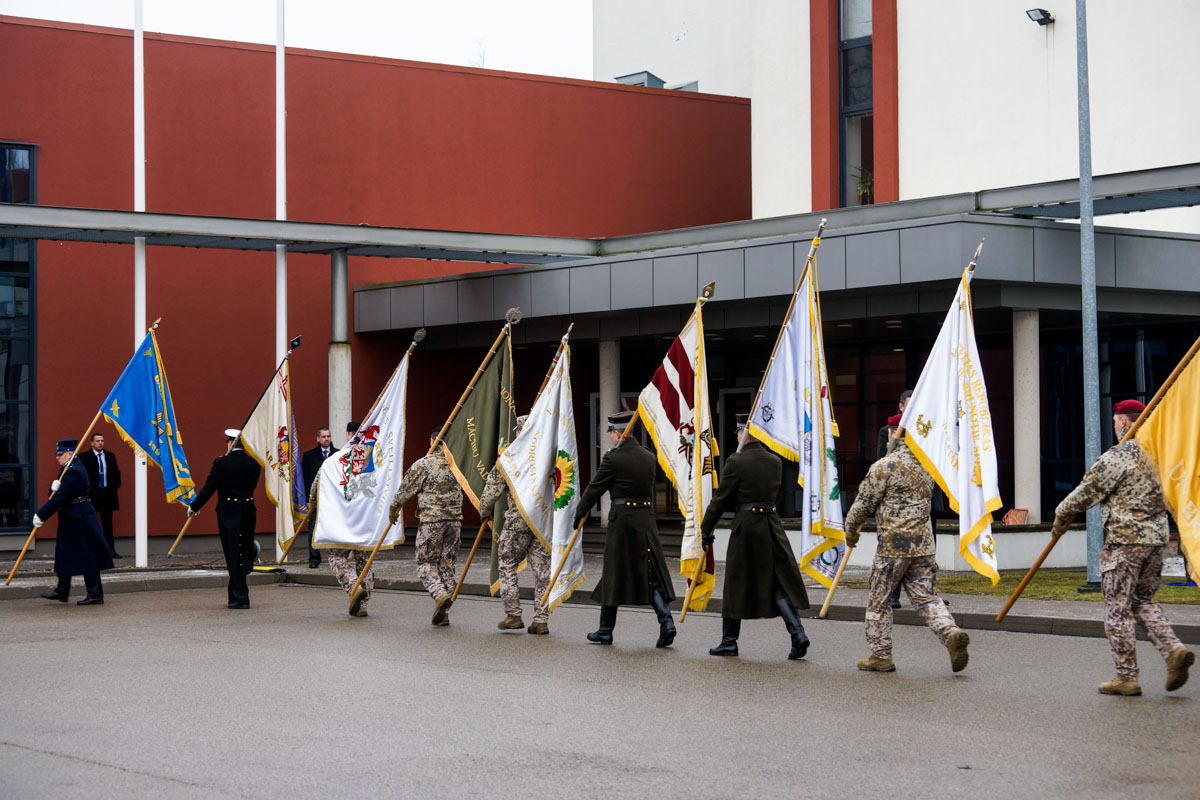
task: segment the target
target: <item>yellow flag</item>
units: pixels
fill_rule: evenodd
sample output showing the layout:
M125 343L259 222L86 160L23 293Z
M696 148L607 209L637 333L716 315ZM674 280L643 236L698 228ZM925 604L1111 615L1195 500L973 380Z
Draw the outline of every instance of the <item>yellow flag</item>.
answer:
M1177 376L1158 402L1152 406L1147 417L1137 431L1136 438L1140 446L1157 462L1165 501L1179 527L1180 545L1187 558L1190 575L1193 581L1200 583L1200 355L1200 339L1192 347L1178 369Z

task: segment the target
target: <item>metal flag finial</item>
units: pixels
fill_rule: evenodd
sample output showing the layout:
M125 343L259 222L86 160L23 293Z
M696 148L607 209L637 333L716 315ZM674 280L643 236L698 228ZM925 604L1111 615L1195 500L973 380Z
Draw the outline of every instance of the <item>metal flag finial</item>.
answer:
M977 262L980 256L986 237L982 237L972 258L968 265L967 270L973 273L976 267Z
M716 281L712 281L703 287L701 294L704 299L710 299L714 296Z
M517 323L521 320L522 316L521 310L517 307L512 307L506 312L505 317L507 323L511 325Z
M423 341L426 336L426 331L423 327L414 333L413 337L413 341L417 343Z
M150 330L157 330L161 321L162 317L158 317L150 326Z

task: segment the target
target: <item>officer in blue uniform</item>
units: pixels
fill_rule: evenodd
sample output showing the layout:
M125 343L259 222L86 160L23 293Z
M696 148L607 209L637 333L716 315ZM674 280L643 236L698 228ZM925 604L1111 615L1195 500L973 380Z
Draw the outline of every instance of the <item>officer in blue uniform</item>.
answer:
M99 518L91 503L89 478L84 467L74 456L79 440L66 439L57 441L56 458L60 466L59 477L52 483L50 497L35 513L32 520L35 529L57 511L59 515L55 552L54 570L58 577L58 585L52 592L41 594L43 598L67 603L72 575L84 575L87 596L76 605L95 605L104 603L100 571L114 567L111 553L101 528Z

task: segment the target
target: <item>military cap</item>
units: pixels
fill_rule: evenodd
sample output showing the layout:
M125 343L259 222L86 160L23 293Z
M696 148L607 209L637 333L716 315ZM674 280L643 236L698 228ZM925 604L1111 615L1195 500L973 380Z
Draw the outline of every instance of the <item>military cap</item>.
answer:
M1136 399L1127 399L1114 404L1113 409L1114 414L1139 414L1145 409L1145 405Z
M737 414L735 418L736 422L736 426L738 430L740 430L746 427L749 421L750 415L748 414Z
M62 439L57 441L56 452L60 452L74 451L78 445L78 439Z
M887 426L892 427L898 427L900 423L902 418L902 414L897 414L892 416L888 417L887 422Z
M636 413L635 411L621 411L608 415L608 431L614 430L623 431L624 429L634 417Z
M233 439L237 439L241 434L241 430L237 429L230 428L225 430L224 432L227 437Z
M521 415L516 418L515 425L517 430L522 430L529 418L529 415Z

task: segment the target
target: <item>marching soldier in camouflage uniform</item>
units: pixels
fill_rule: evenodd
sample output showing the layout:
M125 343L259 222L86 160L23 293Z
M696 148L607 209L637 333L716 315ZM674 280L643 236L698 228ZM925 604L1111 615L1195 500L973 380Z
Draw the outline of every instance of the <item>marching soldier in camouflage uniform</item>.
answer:
M549 633L548 622L549 612L543 601L549 584L550 570L550 554L542 543L531 531L516 505L510 501L505 510L502 530L493 533L499 536L499 570L500 594L507 617L497 625L500 630L518 630L525 627L521 615L517 569L522 560L526 560L534 578L535 606L533 621L527 630L529 634L544 635ZM508 487L497 463L488 474L480 499L481 522L492 518L495 504L508 493ZM528 419L528 415L517 417L514 437L519 434Z
M1079 485L1060 503L1055 512L1054 537L1063 534L1073 517L1100 502L1106 543L1100 558L1101 584L1105 602L1105 628L1116 666L1116 679L1099 684L1100 694L1141 695L1136 652L1135 622L1142 622L1148 637L1167 661L1166 691L1173 691L1183 686L1196 656L1181 645L1154 597L1161 584L1164 546L1169 538L1168 519L1157 469L1133 437L1107 450L1087 472ZM1114 404L1114 429L1119 439L1145 407L1134 399Z
M374 573L373 568L368 569L356 591L352 591L368 561L369 554L364 551L347 548L324 548L329 565L342 588L350 594L348 613L355 617L368 617L367 604L374 585ZM320 475L319 470L309 489L309 518L311 525L310 530L315 532L319 502L319 487Z
M418 576L436 602L431 624L438 626L450 625L447 612L452 602L452 594L455 584L455 565L461 534L463 493L440 446L431 453L416 461L405 474L391 504L389 518L395 525L402 506L414 497L418 499L418 533L415 544ZM438 440L442 429L438 427L432 431L430 442L431 448Z
M866 611L866 636L873 655L858 662L859 670L889 672L896 670L892 655L892 612L890 597L893 587L902 580L913 607L949 651L952 671L959 672L967 666L969 635L959 628L941 598L936 595L937 564L930 515L930 507L934 481L909 448L902 435L893 439L886 456L872 465L844 522L847 545L857 546L861 526L871 514L876 515L878 544L869 580L869 593Z

